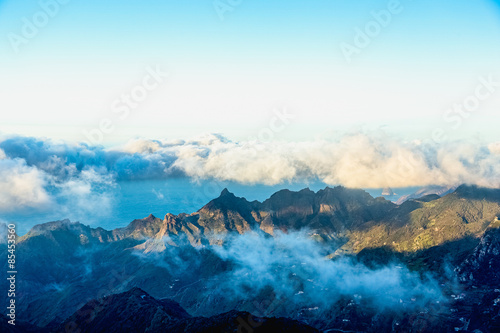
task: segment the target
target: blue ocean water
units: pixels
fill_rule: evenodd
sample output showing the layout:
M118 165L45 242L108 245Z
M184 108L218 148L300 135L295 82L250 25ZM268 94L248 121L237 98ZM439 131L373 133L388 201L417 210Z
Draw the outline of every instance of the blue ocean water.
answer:
M246 185L230 182L212 181L194 182L185 178L175 178L166 180L120 181L115 188L111 189L107 195L111 198L111 202L104 213L100 207L90 207L84 212L73 210L70 203L60 202L59 205L70 205L64 210L55 209L39 210L32 210L28 209L16 210L0 216L2 220L16 223L18 235L23 235L32 227L37 224L69 218L73 222L77 221L93 227L101 227L108 230L125 226L135 219L146 217L150 214L163 218L166 213L178 214L195 212L211 200L219 196L221 191L226 188L237 196L244 197L250 201L256 200L263 201L279 190L286 189L296 191L306 188L317 191L328 186L322 182L306 183L292 183L269 186L265 185ZM415 192L417 188L393 189L398 194L386 198L393 201L397 200L400 196ZM368 189L368 193L375 197L381 196L382 189Z

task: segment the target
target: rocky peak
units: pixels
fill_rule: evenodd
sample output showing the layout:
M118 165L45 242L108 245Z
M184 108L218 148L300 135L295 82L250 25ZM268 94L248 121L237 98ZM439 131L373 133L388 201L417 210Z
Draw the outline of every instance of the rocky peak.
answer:
M297 192L285 189L279 191L275 193L268 199L263 202L263 207L268 210L278 212L282 210L290 210L290 208L295 208L294 210L304 209L311 213L312 213L312 207L314 204L315 193L307 188Z
M230 191L226 188L224 188L221 192L220 197L226 197L224 198L231 197L235 197L233 193L229 192Z
M244 198L237 197L232 193L225 188L221 193L219 197L212 200L200 209L199 212L206 213L217 211L234 211L239 212L243 211L248 212L252 209L252 204Z
M151 214L145 218L141 219L137 219L133 221L126 227L118 230L122 233L127 237L131 236L132 237L138 239L153 237L158 233L161 228L163 221Z
M500 202L500 189L479 187L475 185L462 185L457 188L453 194L463 199L476 200L485 200L497 202Z

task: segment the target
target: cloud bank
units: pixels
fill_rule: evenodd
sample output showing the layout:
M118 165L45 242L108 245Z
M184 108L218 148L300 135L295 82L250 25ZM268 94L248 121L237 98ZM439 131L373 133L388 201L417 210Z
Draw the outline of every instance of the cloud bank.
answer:
M215 294L222 295L237 302L255 297L269 286L278 297L286 299L282 306L294 305L296 308L317 306L320 311L325 310L341 298L357 296L358 300L367 299L380 310L402 307L423 306L429 303L443 300L439 285L436 281L429 277L422 279L416 274L411 272L405 267L393 264L375 269L371 269L348 258L342 258L335 260L327 260L325 249L311 239L306 231L286 233L278 232L273 238L251 233L230 237L222 247L211 247L222 259L234 263L233 269L223 275L207 288L212 294L215 289Z
M9 210L14 208L27 206L32 207L38 207L49 204L50 197L45 188L47 181L42 171L33 166L28 166L24 160L18 159L9 160L11 159L0 159L0 189L0 210Z
M56 198L75 201L75 209L84 209L94 203L103 206L109 204L111 199L104 194L119 180L165 179L177 177L187 177L195 181L214 179L245 184L258 184L273 185L291 182L320 181L330 185L365 188L400 187L438 185L454 185L466 183L492 187L500 187L500 142L479 145L470 143L437 144L416 142L404 142L395 138L364 134L347 135L335 140L321 140L294 143L288 142L264 142L254 141L234 142L220 135L209 134L193 140L162 141L141 139L133 140L122 146L109 148L89 146L85 144L73 144L29 137L13 137L0 139L0 184L3 190L0 196L0 210L25 207L36 208L50 205Z
M102 216L103 212L109 211L112 201L112 197L109 193L109 189L115 186L115 178L100 161L106 159L99 155L99 150L92 150L80 145L57 144L52 142L33 138L15 137L0 142L0 185L2 189L0 193L0 212L10 212L24 210L38 211L57 210L64 216L75 217L92 214L97 217Z
M142 244L136 246L131 254L141 260L141 267L160 268L168 282L160 287L163 297L172 298L182 303L197 315L207 316L235 309L248 311L258 316L290 316L299 319L304 315L311 319L327 322L342 314L342 306L364 308L364 313L397 313L402 314L406 311L422 310L435 305L443 309L448 306L437 279L429 275L410 271L404 264L395 261L386 265L370 268L351 257L339 257L332 260L326 257L333 251L328 245L317 242L311 236L314 232L303 230L284 233L278 231L271 237L261 232L232 233L221 236L221 245L201 245L194 248L184 234L178 237L149 238Z

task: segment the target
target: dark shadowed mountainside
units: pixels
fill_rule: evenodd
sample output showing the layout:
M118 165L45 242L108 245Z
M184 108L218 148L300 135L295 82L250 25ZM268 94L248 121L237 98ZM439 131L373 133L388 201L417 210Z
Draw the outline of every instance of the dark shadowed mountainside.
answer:
M421 326L421 331L435 331L437 326L451 330L494 332L497 327L500 307L499 261L500 190L463 185L443 197L430 194L397 205L381 197L374 198L364 191L342 187L328 188L316 192L306 189L297 192L281 190L263 202L250 202L225 190L219 196L192 214L166 214L163 220L152 215L131 222L127 227L109 231L66 220L37 225L18 240L16 257L19 274L17 299L19 320L39 327L54 328L83 318L77 310L85 308L96 315L92 328L105 327L115 319L123 325L134 325L127 315L127 305L141 309L134 313L141 327L155 328L174 320L179 329L193 331L200 321L232 326L235 314L252 314L262 317L287 317L322 330L367 331L411 331ZM0 255L7 256L6 244L0 244ZM102 308L104 299L115 300ZM0 288L7 288L6 281L0 281ZM267 326L280 320L269 319ZM164 298L179 303L165 303Z
M158 301L139 288L133 288L126 292L112 295L96 300L92 300L58 326L54 331L63 333L69 330L85 333L100 332L169 332L173 333L190 332L206 333L211 332L296 332L313 333L319 331L300 322L284 318L258 318L247 312L234 311L210 317L192 317L176 302L166 299Z

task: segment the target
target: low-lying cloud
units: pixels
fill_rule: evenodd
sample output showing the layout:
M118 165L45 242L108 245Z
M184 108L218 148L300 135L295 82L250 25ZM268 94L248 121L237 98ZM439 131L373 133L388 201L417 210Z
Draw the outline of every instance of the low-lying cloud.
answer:
M91 214L98 217L109 211L113 200L108 190L115 186L115 178L104 164L100 162L105 154L96 150L91 150L84 146L72 146L64 144L55 144L51 142L33 138L15 137L0 142L0 185L2 189L0 193L0 212L13 212L23 210L40 211L57 210L65 217L78 218L82 216Z
M321 311L331 306L342 297L354 297L359 300L366 299L379 309L392 308L396 306L412 307L417 305L422 306L430 302L442 301L443 299L438 283L430 278L422 279L416 274L411 272L405 267L394 264L376 269L371 269L348 258L341 258L332 261L325 258L325 248L311 239L306 231L288 233L277 233L273 238L251 233L244 234L227 239L225 246L212 248L222 259L235 263L234 268L225 274L208 288L209 291L238 301L256 298L263 289L270 287L279 298L286 299L286 305L294 304L298 308L316 306Z
M20 159L9 159L5 158L0 160L0 190L0 210L5 211L13 210L18 207L40 207L49 204L51 200L50 196L46 190L47 182L44 172L33 166L28 166L24 160Z
M308 317L318 319L333 318L340 314L338 304L357 306L376 313L389 312L420 311L431 305L448 306L438 281L430 276L422 276L409 270L404 264L397 262L371 269L353 258L341 257L331 260L326 256L332 252L331 247L311 239L312 231L304 230L286 233L278 232L272 237L260 232L249 232L242 234L228 234L221 238L222 244L192 247L185 235L174 240L168 237L147 239L144 243L135 247L132 254L140 259L143 266L161 268L169 277L170 282L161 289L164 296L182 302L198 315L206 316L235 309L248 311L258 316L285 316L298 318L306 312Z
M288 142L262 142L254 141L234 142L220 135L207 135L190 141L132 140L123 146L106 149L100 146L95 147L84 144L72 144L28 137L11 137L0 140L0 183L3 189L0 195L0 210L7 210L12 207L44 207L54 202L54 192L59 197L77 197L77 207L89 206L88 197L97 203L105 204L112 199L102 195L108 187L112 187L116 181L125 180L162 179L178 177L187 177L195 181L214 179L245 184L260 184L273 185L291 182L320 181L330 185L365 188L398 187L437 185L454 185L465 183L494 187L500 186L500 163L499 142L481 145L468 143L426 144L419 142L403 142L395 138L355 133L336 140L321 140L294 143Z

